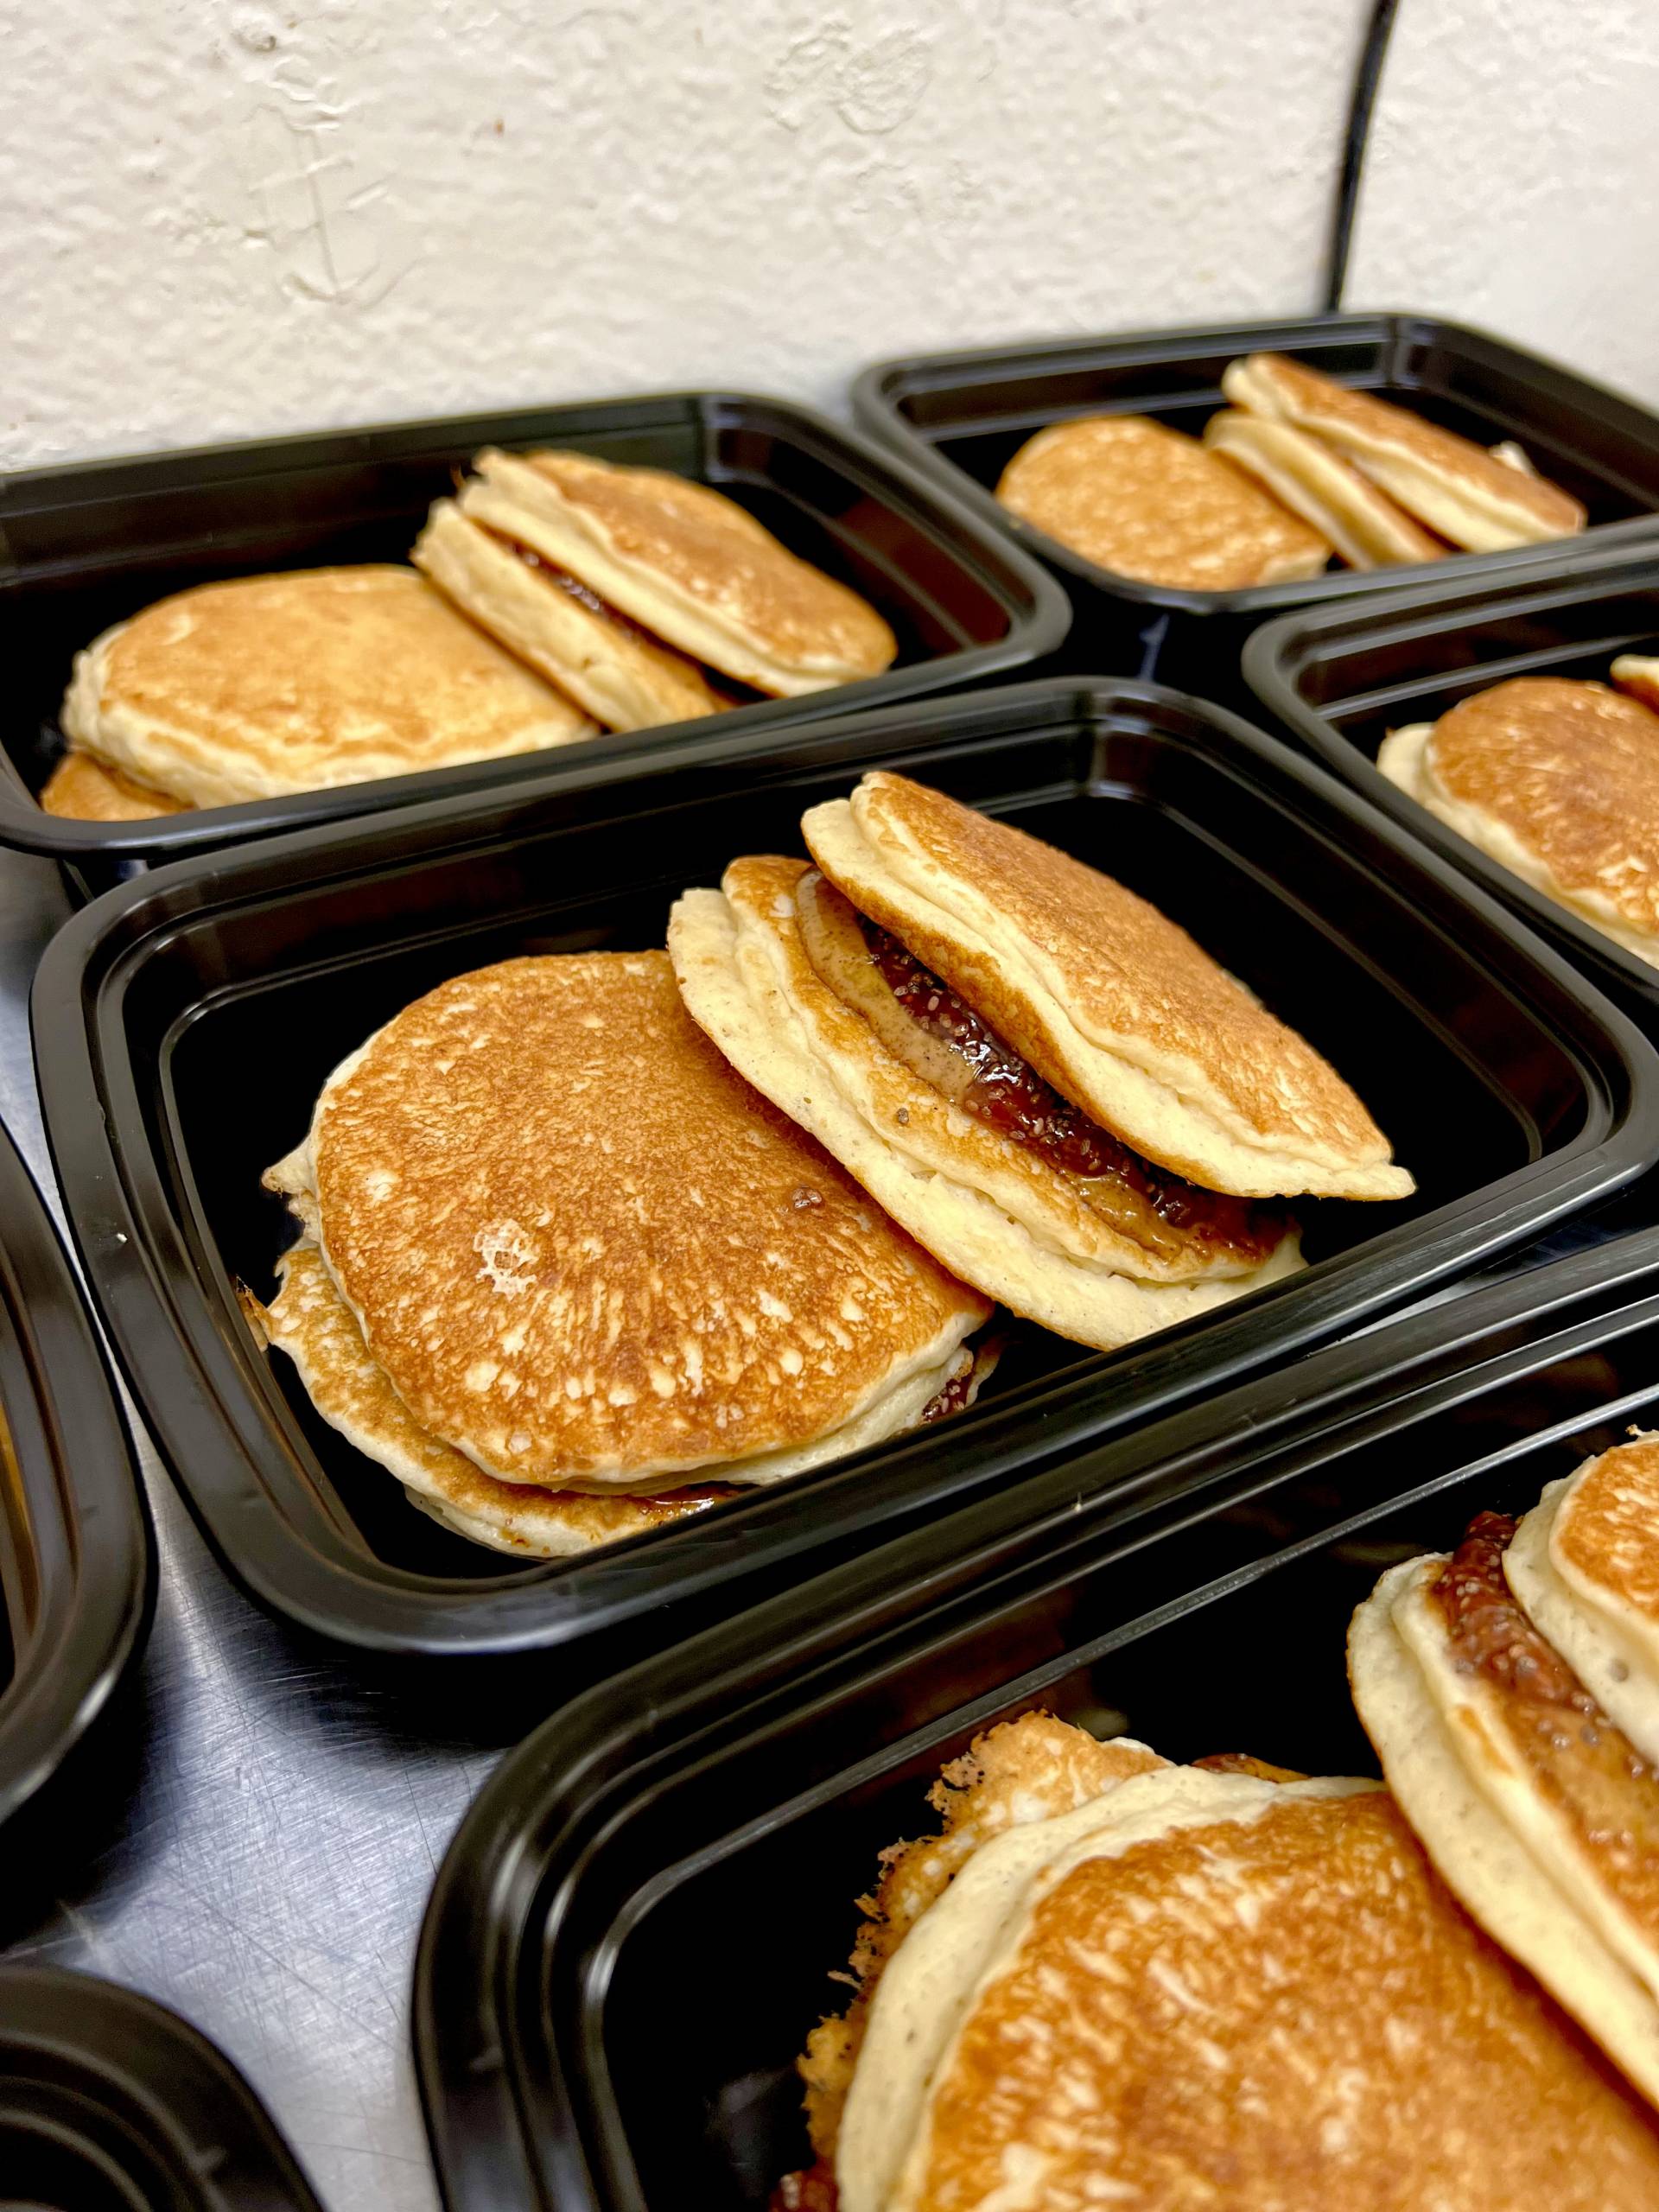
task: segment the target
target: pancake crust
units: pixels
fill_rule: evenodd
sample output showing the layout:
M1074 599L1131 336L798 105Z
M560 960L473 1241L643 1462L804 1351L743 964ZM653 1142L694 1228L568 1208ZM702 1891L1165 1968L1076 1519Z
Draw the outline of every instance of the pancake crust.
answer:
M1057 1817L1093 1802L1122 1780L1167 1764L1148 1748L1126 1738L1106 1741L1039 1711L1001 1724L974 1739L966 1756L948 1764L928 1794L928 1802L941 1819L940 1833L888 1847L880 1853L881 1872L873 1894L857 1901L864 1919L849 1965L858 1991L846 2014L824 2020L810 2034L801 2067L812 2148L822 2159L834 2157L841 2116L881 1971L910 1930L981 1846L1011 1827Z
M1534 859L1565 902L1611 910L1612 918L1646 938L1659 936L1659 715L1599 683L1552 677L1518 677L1461 701L1435 723L1423 764L1432 781L1456 804L1501 825Z
M1228 461L1191 437L1138 416L1078 418L1054 424L1030 439L1010 461L996 488L996 497L1010 512L1100 567L1137 580L1185 589L1229 590L1313 577L1325 567L1332 550L1327 540Z
M1346 386L1302 364L1279 355L1260 354L1230 365L1222 381L1226 397L1243 409L1285 420L1329 442L1419 519L1467 550L1489 550L1573 534L1585 528L1585 508L1559 486L1402 408Z
M891 2201L891 2212L939 2212L969 2204L1092 2212L1103 2202L1168 2206L1224 2202L1236 2212L1389 2212L1431 2203L1466 2212L1541 2203L1586 2212L1650 2205L1659 2187L1659 2141L1649 2116L1613 2083L1541 1995L1457 1910L1383 1792L1320 1784L1225 1784L1216 1777L1214 1815L1164 1832L1106 1829L1037 1879L1020 1926L1002 1945L931 2088L925 2127ZM1174 1777L1127 1783L1110 1805L1171 1786Z
M105 632L78 658L61 719L72 741L140 781L200 807L226 804L548 748L593 734L588 717L463 618L414 570L386 566L302 570L201 586L156 603Z
M506 1553L533 1557L568 1556L692 1517L736 1491L715 1484L656 1496L586 1494L500 1483L486 1475L468 1459L422 1430L369 1354L356 1321L334 1283L315 1244L302 1238L279 1260L280 1289L268 1307L250 1298L251 1317L269 1344L291 1358L317 1411L355 1446L395 1475L416 1503L426 1503L471 1539Z
M1205 426L1205 442L1262 484L1265 489L1327 539L1347 565L1363 570L1383 565L1429 563L1445 557L1447 550L1340 455L1291 425L1229 408L1211 416Z
M546 450L516 457L489 449L474 464L493 493L511 503L515 534L669 645L735 679L776 696L791 696L878 674L893 660L898 643L882 617L855 592L793 555L738 503L708 486L658 469L618 466L575 453Z
M188 810L188 803L148 788L82 752L69 751L60 760L39 796L42 810L60 817L86 820L136 821Z
M864 777L851 799L809 810L802 830L821 868L850 900L944 979L1053 1087L1149 1159L1207 1188L1261 1197L1312 1192L1359 1197L1402 1197L1413 1188L1409 1175L1389 1162L1389 1145L1351 1089L1305 1039L1271 1014L1178 926L1124 887L1039 841L904 778L878 771Z
M462 612L607 728L624 732L715 714L726 703L711 690L696 663L605 613L588 607L550 575L526 564L511 543L512 512L505 502L493 502L486 488L467 486L460 501L437 501L410 556L416 564Z
M300 1211L317 1219L324 1256L374 1357L420 1426L504 1482L639 1489L716 1464L745 1462L758 1480L764 1455L830 1451L825 1438L868 1417L886 1434L915 1419L989 1308L895 1228L821 1149L743 1084L685 1014L664 952L520 958L446 982L396 1017L329 1080L313 1122Z
M1615 659L1611 671L1613 682L1618 689L1651 709L1659 710L1659 658L1624 654Z

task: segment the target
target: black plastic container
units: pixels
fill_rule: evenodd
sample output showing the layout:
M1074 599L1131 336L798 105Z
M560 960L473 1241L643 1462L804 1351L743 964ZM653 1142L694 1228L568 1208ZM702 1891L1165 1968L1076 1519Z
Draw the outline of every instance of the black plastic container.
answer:
M766 1586L986 1486L1007 1485L1175 1402L1306 1348L1485 1262L1618 1188L1659 1154L1659 1063L1630 1024L1453 871L1284 747L1224 714L1150 687L1024 686L792 732L763 766L687 767L589 792L475 798L318 830L168 870L109 895L55 938L36 978L33 1021L48 1135L92 1289L155 1435L213 1543L261 1601L334 1640L404 1654L509 1653L599 1643L609 1664L690 1624L681 1606L728 1612ZM291 1224L257 1178L302 1135L327 1072L383 1020L441 978L523 951L660 944L669 902L741 853L798 847L799 813L876 765L899 768L1052 838L1153 895L1332 1057L1370 1103L1422 1184L1405 1205L1309 1208L1306 1274L1109 1358L1030 1332L974 1414L672 1529L565 1564L518 1567L437 1528L315 1415L286 1368L258 1350L237 1307L237 1278L264 1293Z
M940 1529L914 1533L641 1667L548 1721L492 1774L455 1836L437 1878L417 1956L413 2030L428 2126L448 2212L641 2212L692 2203L713 2212L765 2205L768 2184L807 2156L793 2058L816 2020L847 2002L838 1983L881 1847L929 1830L925 1788L982 1729L1036 1707L1107 1735L1131 1732L1177 1760L1236 1750L1309 1773L1376 1772L1347 1697L1343 1646L1349 1614L1390 1563L1452 1543L1476 1510L1524 1509L1548 1482L1659 1411L1659 1235L1648 1236L1648 1274L1611 1300L1587 1254L1483 1293L1446 1315L1413 1315L1370 1336L1365 1382L1357 1390L1348 1346L1318 1353L1284 1380L1270 1414L1248 1390L1163 1422L1118 1452L1116 1487L1090 1496L1087 1469L1034 1486L1021 1527L1007 1497L988 1497Z
M1589 560L1565 558L1502 583L1478 582L1340 607L1311 609L1265 626L1248 641L1243 660L1247 682L1263 706L1345 780L1474 877L1649 1022L1659 1018L1659 972L1494 861L1391 784L1374 766L1389 729L1436 719L1460 700L1513 677L1553 676L1607 681L1611 660L1622 652L1659 653L1659 549L1646 554L1608 552Z
M128 1438L108 1372L75 1281L38 1193L4 1129L0 1127L0 1872L10 1905L30 1840L87 1769L147 1632L156 1576L150 1530ZM79 1822L71 1821L52 1846L55 1867Z
M696 758L750 758L766 751L781 727L969 683L1031 664L1057 646L1070 620L1065 595L1036 563L903 461L810 410L779 399L694 391L496 413L79 465L0 478L0 639L9 675L9 704L0 727L0 842L58 858L77 891L104 888L135 863L447 794L610 772L645 749L661 755L682 741ZM709 721L595 740L575 748L128 823L79 823L42 814L35 798L63 748L57 719L73 654L105 627L164 594L218 578L331 563L405 560L429 508L481 447L575 447L617 462L657 466L715 485L751 510L791 549L863 593L887 617L900 642L898 663L883 676L810 697L750 705Z
M1012 454L1040 428L1069 416L1098 413L1141 413L1193 435L1224 404L1220 379L1230 362L1253 351L1274 351L1390 400L1483 444L1517 439L1543 472L1585 502L1590 524L1572 551L1659 534L1659 416L1557 365L1487 334L1434 318L1409 315L1342 315L1045 343L887 362L868 369L855 384L854 407L861 424L933 474L977 514L1036 550L1066 582L1077 614L1069 652L1083 664L1184 685L1231 704L1242 697L1236 665L1244 636L1269 614L1438 578L1497 577L1560 549L1534 547L1364 573L1338 568L1314 580L1229 592L1186 591L1120 578L1008 516L992 492Z
M321 2212L316 2198L277 2131L244 2079L220 2052L174 2012L132 1992L94 1978L41 1967L0 1963L0 2202L17 2212Z

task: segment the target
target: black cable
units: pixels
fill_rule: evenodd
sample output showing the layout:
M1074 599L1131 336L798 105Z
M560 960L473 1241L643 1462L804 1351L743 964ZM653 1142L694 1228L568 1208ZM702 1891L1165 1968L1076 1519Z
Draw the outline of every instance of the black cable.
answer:
M1341 307L1370 124L1384 60L1399 0L1375 0L1360 55L1344 144L1343 159L1329 241L1324 305L1327 311L1335 312Z

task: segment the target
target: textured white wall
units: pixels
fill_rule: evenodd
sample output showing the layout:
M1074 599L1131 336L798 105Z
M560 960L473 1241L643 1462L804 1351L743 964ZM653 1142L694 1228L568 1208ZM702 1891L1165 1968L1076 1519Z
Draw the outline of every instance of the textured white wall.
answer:
M1659 8L1655 0L1402 0L1376 122L1348 287L1349 303L1438 310L1503 332L1659 405Z
M837 399L852 370L882 353L1309 303L1363 0L637 0L594 8L507 0L0 0L0 213L6 339L0 387L0 465L507 401L724 381Z

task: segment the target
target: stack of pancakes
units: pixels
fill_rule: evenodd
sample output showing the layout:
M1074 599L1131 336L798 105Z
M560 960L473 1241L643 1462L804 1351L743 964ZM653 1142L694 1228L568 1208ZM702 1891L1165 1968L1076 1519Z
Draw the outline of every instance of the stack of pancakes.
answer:
M490 452L454 499L438 501L412 554L416 570L389 566L304 570L201 586L161 601L110 629L79 656L60 721L70 747L41 794L47 811L81 818L131 820L493 759L709 715L752 696L791 696L880 673L898 650L887 622L855 593L790 552L742 507L714 489L656 469L618 466L570 452Z
M1454 1554L1413 1560L1390 1571L1354 1618L1349 1665L1357 1704L1392 1789L1440 1874L1475 1919L1541 1982L1647 2098L1659 2103L1659 1437L1646 1435L1590 1459L1519 1521L1483 1514Z
M1222 380L1230 408L1210 418L1201 442L1137 416L1080 417L1052 425L1026 442L1006 467L995 495L1014 513L1099 565L1133 579L1191 590L1229 590L1304 580L1323 572L1332 555L1355 569L1437 560L1452 550L1490 550L1570 535L1585 527L1586 511L1573 497L1537 474L1525 454L1510 441L1491 450L1285 357L1263 353L1230 364Z
M952 1280L804 1134L741 1084L686 1015L661 950L516 959L444 983L396 1016L335 1070L321 1090L305 1141L265 1178L298 1215L301 1238L282 1259L279 1294L247 1310L269 1344L288 1355L320 1414L451 1529L493 1548L543 1557L572 1554L693 1515L740 1488L772 1484L971 1402L979 1371L965 1339L988 1318L988 1301Z
M772 2200L779 2212L939 2212L966 2206L1077 2212L1103 2205L1230 2207L1230 2212L1381 2212L1433 2205L1447 2212L1631 2212L1659 2203L1659 2134L1651 2115L1541 1990L1459 1909L1387 1790L1363 1780L1302 1780L1237 1757L1177 1767L1127 1738L1108 1744L1039 1713L991 1731L933 1791L944 1832L890 1850L853 1961L854 2004L812 2032L802 2065L816 2167L787 2178Z
M690 891L674 908L667 941L688 1009L748 1082L808 1129L940 1263L1004 1306L1077 1341L1110 1349L1282 1277L1300 1265L1296 1223L1286 1201L1303 1194L1386 1200L1414 1188L1360 1100L1313 1047L1263 1007L1181 929L1122 886L1051 847L898 775L866 775L850 799L812 808L801 823L812 862L777 855L735 861L717 891Z
M737 1486L774 1482L970 1402L989 1356L964 1345L997 1304L1084 1343L1109 1347L1199 1314L1300 1265L1294 1195L1395 1198L1414 1187L1356 1096L1321 1057L1147 902L1063 854L905 778L879 772L802 823L816 862L768 855L734 862L722 891L689 891L671 916L668 951L524 958L449 982L398 1014L327 1078L303 1143L267 1175L301 1222L276 1299L248 1308L269 1344L289 1355L320 1413L454 1529L499 1548L552 1556L694 1513Z
M1594 682L1553 677L1513 678L1464 699L1433 724L1413 724L1388 734L1376 765L1400 788L1518 877L1651 966L1659 966L1659 659L1624 655L1611 664L1615 690Z

